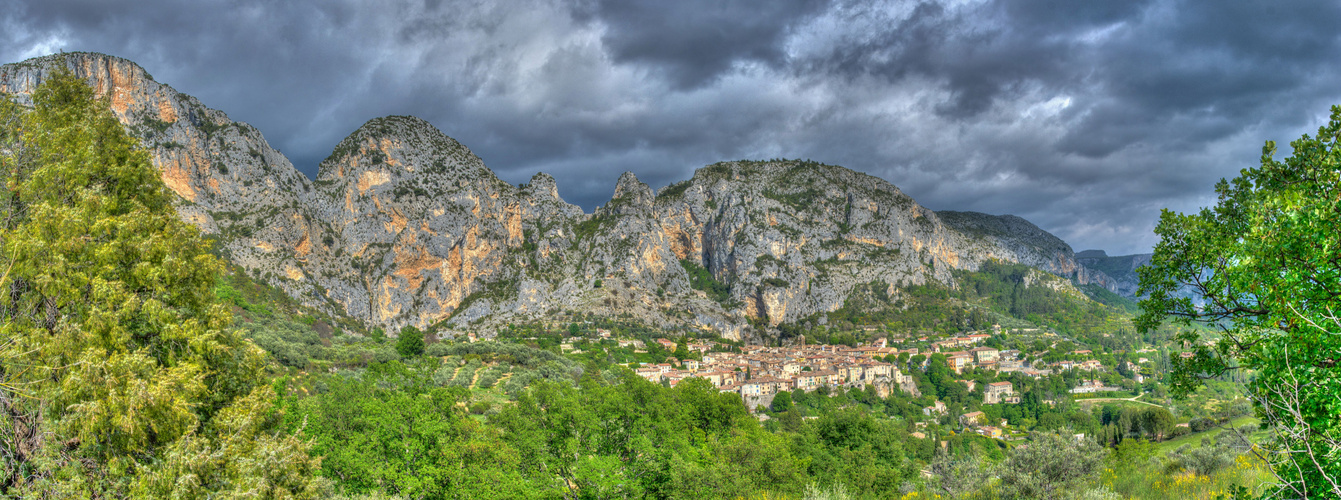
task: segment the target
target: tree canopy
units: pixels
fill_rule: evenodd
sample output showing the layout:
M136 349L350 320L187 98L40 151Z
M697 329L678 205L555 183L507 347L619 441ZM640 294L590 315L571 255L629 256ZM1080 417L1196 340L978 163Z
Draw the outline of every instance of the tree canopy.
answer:
M397 352L402 356L407 357L417 356L424 353L425 348L424 333L417 328L411 325L403 327L397 340L396 347Z
M1217 331L1208 339L1192 328L1178 336L1194 354L1189 358L1175 357L1174 391L1187 394L1205 379L1242 369L1256 372L1249 386L1264 424L1277 432L1274 453L1267 453L1290 496L1341 496L1341 372L1337 365L1341 350L1341 230L1341 107L1333 107L1330 123L1290 144L1294 153L1283 160L1275 160L1276 144L1268 141L1263 148L1260 167L1244 169L1237 178L1217 183L1218 205L1190 215L1164 210L1155 232L1161 237L1149 266L1140 270L1143 314L1137 322L1147 331L1169 318L1182 325L1201 323ZM1194 290L1201 303L1179 293L1186 286Z

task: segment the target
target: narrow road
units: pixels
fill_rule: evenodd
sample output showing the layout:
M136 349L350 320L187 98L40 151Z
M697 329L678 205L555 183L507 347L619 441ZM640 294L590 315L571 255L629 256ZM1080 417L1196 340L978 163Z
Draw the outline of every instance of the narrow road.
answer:
M1138 400L1134 397L1130 398L1113 398L1090 398L1077 400L1077 402L1082 404L1086 402L1097 401L1126 401L1149 405L1163 408L1165 406L1156 404Z

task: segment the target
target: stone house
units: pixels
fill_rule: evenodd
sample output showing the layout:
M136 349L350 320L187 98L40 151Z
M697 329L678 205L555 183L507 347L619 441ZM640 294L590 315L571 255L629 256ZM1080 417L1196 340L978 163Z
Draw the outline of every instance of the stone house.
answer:
M814 372L800 372L794 379L795 386L797 390L812 391L816 389L818 385Z
M959 417L959 423L966 428L977 427L985 423L986 419L985 414L979 410L971 413L964 414Z
M708 380L710 383L716 387L721 387L725 385L722 375L727 372L712 371L714 372L698 372L695 376Z
M1013 385L1006 380L1001 382L993 382L986 385L984 392L984 403L989 404L998 404L1004 402L1013 396ZM1018 397L1014 399L1018 403Z
M999 352L997 349L989 347L979 347L969 350L969 353L973 355L976 363L980 365L996 363L999 359Z
M824 370L816 372L811 372L815 379L817 386L827 385L832 387L836 387L842 384L842 380L839 379L836 372L828 370Z
M874 379L881 376L894 378L893 375L894 370L892 364L881 362L870 362L862 365L864 372L863 378L868 379Z
M922 411L926 416L939 415L943 415L947 413L948 409L942 401L936 400L932 406L924 407Z
M850 364L841 364L834 367L833 371L836 375L838 381L844 383L859 380L862 374L862 370L859 366Z
M947 354L947 363L952 370L957 374L961 373L963 369L972 366L973 360L972 356L965 352L961 351Z
M645 366L635 369L635 374L652 382L658 382L663 372L660 367L654 366Z

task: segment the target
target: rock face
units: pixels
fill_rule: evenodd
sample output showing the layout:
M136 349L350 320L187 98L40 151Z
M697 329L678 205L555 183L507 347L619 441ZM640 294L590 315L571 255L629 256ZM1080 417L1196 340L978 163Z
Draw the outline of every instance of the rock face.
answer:
M1101 273L1109 277L1109 283L1105 283L1105 287L1122 296L1135 300L1142 299L1136 294L1139 290L1139 277L1136 270L1141 267L1148 265L1151 261L1153 254L1137 254L1121 256L1108 256L1104 250L1085 250L1076 254L1076 260L1089 269ZM1184 286L1172 294L1175 298L1188 298L1198 307L1205 305L1205 299L1194 286Z
M973 270L990 259L1024 263L1081 283L1095 282L1114 289L1124 285L1082 264L1067 244L1018 217L927 210L884 180L835 166L795 161L719 163L699 169L692 178L655 192L632 173L622 174L610 201L590 215L560 199L554 179L542 172L520 187L502 181L470 150L421 119L395 116L371 120L341 142L320 166L316 181L307 180L253 128L151 79L145 71L127 60L96 54L69 53L0 66L0 90L24 102L34 87L61 65L91 83L130 132L143 140L169 187L182 197L178 207L182 217L218 238L225 256L254 275L312 306L394 332L406 324L489 331L511 321L541 320L564 311L631 317L656 326L684 325L717 331L732 339L758 336L750 321L778 325L839 309L855 286L876 282L896 295L901 287L933 281L952 283L953 269ZM707 269L728 290L716 297L692 288L684 261Z
M947 225L964 235L986 241L993 246L1011 251L1016 259L1003 258L1035 267L1057 275L1070 278L1080 285L1095 283L1117 293L1122 284L1098 268L1086 265L1065 242L1022 218L1011 215L995 216L973 212L942 211L937 213Z
M1139 278L1135 270L1150 263L1153 254L1138 254L1122 256L1109 256L1102 250L1086 250L1076 254L1077 260L1086 267L1103 273L1111 278L1112 284L1106 287L1117 294L1130 298L1137 298L1136 294L1139 287Z
M921 206L886 181L840 167L808 162L724 162L698 170L692 179L663 189L655 201L662 229L678 258L701 260L708 269L732 283L731 296L749 317L765 318L771 326L840 308L855 285L879 281L894 289L931 280L952 284L953 269L974 270L990 259L1024 263L1083 283L1106 278L1077 264L1070 246L1019 217L959 212L934 212Z

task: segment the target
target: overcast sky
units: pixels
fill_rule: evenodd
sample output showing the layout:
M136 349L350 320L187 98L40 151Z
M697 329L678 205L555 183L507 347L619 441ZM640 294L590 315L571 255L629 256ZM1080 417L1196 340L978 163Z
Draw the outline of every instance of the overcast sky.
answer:
M540 170L556 176L562 197L589 210L609 199L619 173L631 170L655 189L689 177L696 168L721 160L799 158L841 165L887 179L929 208L1021 215L1069 242L1076 249L1103 248L1113 255L1149 251L1160 208L1190 211L1213 203L1213 183L1257 164L1263 140L1288 142L1324 124L1330 105L1341 103L1341 2L1057 0L909 2L780 0L536 1L194 1L0 0L0 63L63 51L99 51L137 61L156 78L258 128L308 176L341 139L371 117L416 114L467 145L506 181L523 183Z

